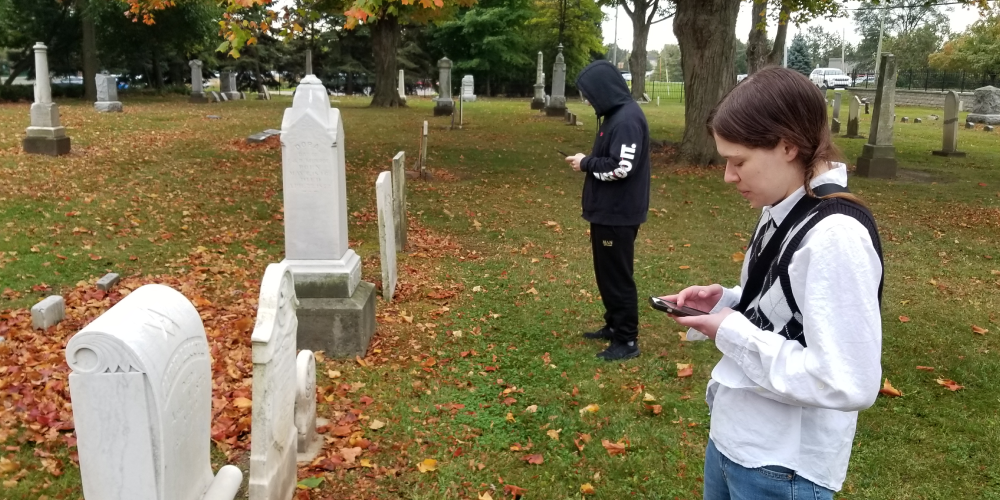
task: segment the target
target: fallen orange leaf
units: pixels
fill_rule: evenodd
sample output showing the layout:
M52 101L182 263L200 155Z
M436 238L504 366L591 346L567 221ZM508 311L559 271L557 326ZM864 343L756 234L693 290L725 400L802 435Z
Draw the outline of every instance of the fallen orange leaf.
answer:
M735 252L731 257L734 262L743 262L745 259L745 254L742 252Z
M422 473L424 473L437 470L437 465L436 467L437 461L434 459L425 459L417 465L418 470Z
M602 442L603 447L608 451L609 455L613 456L620 454L624 454L626 450L625 444L621 442L613 443L606 439L603 439Z
M978 326L976 325L972 325L971 327L973 332L977 334L984 335L989 332L989 330Z
M963 388L965 386L960 385L954 381L949 379L942 379L938 378L940 379L936 379L936 382L952 391L956 391Z
M584 483L586 484L581 485L580 490L582 494L595 494L595 490L593 486L589 483Z
M902 396L902 392L892 386L888 379L885 379L882 389L880 389L879 393L891 397L898 397Z
M910 318L906 316L901 316L903 315L899 316L899 321L903 323L906 323L910 321Z
M531 455L527 455L521 458L523 460L530 464L538 465L542 464L544 460L542 454L533 454Z
M680 378L689 377L693 375L693 364L691 363L686 364L682 363L678 363L676 364L678 372L677 375Z
M916 369L924 371L932 372L934 371L934 367L924 366L916 366Z

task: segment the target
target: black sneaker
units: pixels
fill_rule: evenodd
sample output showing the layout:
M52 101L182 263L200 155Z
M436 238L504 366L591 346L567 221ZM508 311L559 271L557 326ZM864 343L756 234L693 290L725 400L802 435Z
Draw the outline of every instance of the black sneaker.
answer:
M581 335L587 339L592 339L611 340L613 337L613 329L607 326L605 326L600 329L596 331L592 332L586 332Z
M638 357L640 354L640 350L638 346L638 342L634 340L629 342L612 341L609 347L605 350L597 354L596 356L607 361L611 361L626 360Z

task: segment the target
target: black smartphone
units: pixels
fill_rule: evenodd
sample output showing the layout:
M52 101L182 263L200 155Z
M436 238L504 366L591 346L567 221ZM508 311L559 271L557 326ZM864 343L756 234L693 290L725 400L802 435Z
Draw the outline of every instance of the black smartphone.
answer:
M562 155L562 156L567 157L571 156L562 151L557 148L556 147L556 151Z
M680 307L674 302L663 300L657 297L650 297L649 301L653 308L676 316L691 316L704 315L709 313L692 308L686 306Z

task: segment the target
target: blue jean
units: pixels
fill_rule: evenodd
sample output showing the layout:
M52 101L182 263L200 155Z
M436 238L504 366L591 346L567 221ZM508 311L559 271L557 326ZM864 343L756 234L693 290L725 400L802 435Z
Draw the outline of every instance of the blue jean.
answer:
M704 479L704 500L833 500L833 492L797 475L793 470L778 466L766 466L752 469L741 466L728 458L719 451L710 439L706 452Z

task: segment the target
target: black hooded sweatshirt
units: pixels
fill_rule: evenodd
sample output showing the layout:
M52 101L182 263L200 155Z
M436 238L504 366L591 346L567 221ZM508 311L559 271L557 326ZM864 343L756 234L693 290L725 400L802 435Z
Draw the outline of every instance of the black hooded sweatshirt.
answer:
M582 160L581 169L586 175L582 198L583 218L591 223L614 226L629 226L640 225L646 221L649 204L650 178L649 129L644 113L633 99L624 79L611 63L603 60L592 63L582 70L576 80L577 87L594 108L599 126L591 154Z

